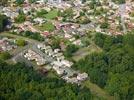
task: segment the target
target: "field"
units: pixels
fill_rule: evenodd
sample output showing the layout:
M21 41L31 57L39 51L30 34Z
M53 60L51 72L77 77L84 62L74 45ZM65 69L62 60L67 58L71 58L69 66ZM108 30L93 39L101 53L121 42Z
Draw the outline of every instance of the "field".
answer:
M53 10L49 12L45 15L46 20L47 19L55 19L53 18L57 17L58 13L58 10Z
M41 31L47 31L51 32L55 29L54 25L50 22L45 22L47 23L42 24L42 26L35 25L35 29L36 28Z

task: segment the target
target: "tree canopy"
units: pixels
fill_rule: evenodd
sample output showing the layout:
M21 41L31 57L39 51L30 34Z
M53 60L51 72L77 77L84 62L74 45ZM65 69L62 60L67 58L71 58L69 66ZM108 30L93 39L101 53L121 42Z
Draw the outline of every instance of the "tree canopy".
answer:
M82 59L75 64L74 67L75 68L84 71L88 73L91 81L97 84L101 87L107 90L109 93L117 98L117 100L132 100L134 97L134 89L131 88L134 86L134 51L134 34L128 34L121 36L122 35L116 36L110 36L104 35L100 33L97 33L94 40L96 44L102 48L103 48L103 52L99 53L94 53L85 57L86 58Z
M79 87L76 85L68 84L62 80L59 79L59 78L47 76L43 76L34 71L33 69L22 64L10 65L7 64L1 61L0 62L0 85L0 96L1 100L40 100L87 100L91 99L91 95L89 89L83 87Z

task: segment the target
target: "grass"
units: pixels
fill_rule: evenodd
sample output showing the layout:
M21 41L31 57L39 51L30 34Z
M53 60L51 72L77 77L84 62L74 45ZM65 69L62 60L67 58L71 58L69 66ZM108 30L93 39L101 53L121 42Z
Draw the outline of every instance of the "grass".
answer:
M85 81L82 85L90 89L91 93L93 93L93 94L98 96L99 97L103 98L105 100L114 100L114 97L109 95L109 94L95 84L91 83L88 79L87 81Z
M52 32L55 28L55 27L51 22L47 22L43 24L41 25L43 26L40 26L36 25L35 27L41 31L47 31Z
M88 47L80 48L75 54L74 52L72 59L75 59L73 60L78 61L83 58L87 55L88 55L94 52L101 52L103 50L101 49L97 46L94 44L92 44Z
M58 10L53 10L49 12L45 15L46 20L47 19L53 19L58 16Z

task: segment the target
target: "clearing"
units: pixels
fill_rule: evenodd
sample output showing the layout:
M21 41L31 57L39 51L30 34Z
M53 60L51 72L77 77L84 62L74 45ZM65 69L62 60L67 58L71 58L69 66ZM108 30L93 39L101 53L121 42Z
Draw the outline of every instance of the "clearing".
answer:
M87 47L81 48L75 53L74 53L72 58L76 61L78 61L88 55L94 52L101 52L102 50L102 49L98 47L98 46L93 43L91 45Z

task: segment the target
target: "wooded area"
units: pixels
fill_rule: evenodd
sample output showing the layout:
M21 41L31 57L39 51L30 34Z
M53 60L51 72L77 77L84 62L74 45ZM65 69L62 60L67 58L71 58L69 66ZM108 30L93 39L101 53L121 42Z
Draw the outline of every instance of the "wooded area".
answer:
M134 34L128 34L121 36L109 36L98 33L97 33L94 39L95 43L100 47L103 48L103 52L99 53L94 53L85 57L86 58L82 59L75 64L74 67L75 68L88 73L92 82L97 84L109 92L109 94L114 95L117 100L132 100L134 97L134 76L134 51L133 53L134 47Z
M0 62L0 100L39 100L88 100L92 98L89 89L81 87L79 87L76 85L68 84L62 80L55 78L44 76L41 75L34 71L33 69L26 66L22 64L10 65L7 64L1 61Z

